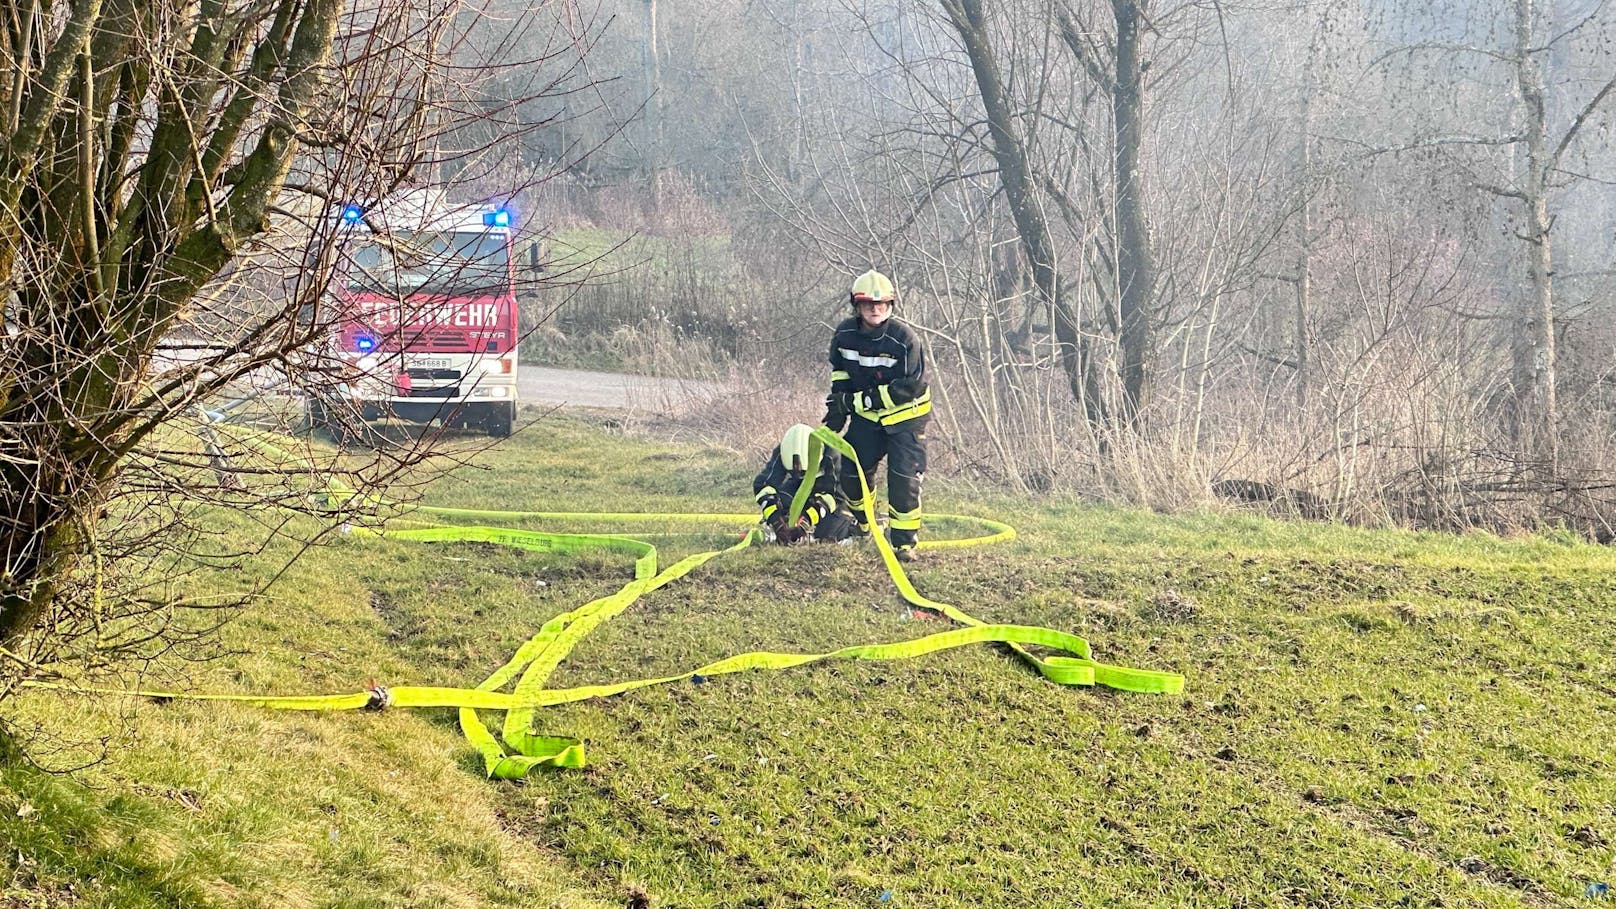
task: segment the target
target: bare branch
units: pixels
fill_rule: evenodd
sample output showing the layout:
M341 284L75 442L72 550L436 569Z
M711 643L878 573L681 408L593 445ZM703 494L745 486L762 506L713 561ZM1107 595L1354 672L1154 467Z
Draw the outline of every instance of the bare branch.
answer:
M1553 37L1543 45L1539 47L1532 48L1527 52L1535 54L1550 50L1567 37L1582 29L1589 24L1599 20L1610 0L1602 0L1582 19Z
M87 37L101 14L101 0L80 0L73 4L71 15L48 55L38 81L19 114L15 131L0 157L0 218L11 219L33 164L32 160L49 124L65 99L67 83ZM9 276L10 255L0 247L0 284Z
M1588 119L1600 105L1616 88L1616 76L1612 76L1589 101L1574 119L1549 157L1546 169L1551 170L1557 169L1564 152L1575 139Z
M1428 51L1437 51L1474 54L1484 56L1514 65L1517 59L1514 54L1474 45L1439 42L1422 42L1415 44L1400 46L1384 52L1369 63L1367 69L1374 69L1395 56L1411 54Z

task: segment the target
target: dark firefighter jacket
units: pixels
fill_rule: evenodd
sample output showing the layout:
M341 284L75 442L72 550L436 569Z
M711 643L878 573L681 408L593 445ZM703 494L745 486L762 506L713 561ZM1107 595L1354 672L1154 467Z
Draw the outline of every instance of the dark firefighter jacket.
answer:
M773 518L777 507L788 507L800 486L801 478L792 476L782 462L779 445L776 445L763 469L754 478L755 499L766 522ZM804 510L812 524L817 526L820 520L837 510L839 491L837 481L838 459L835 453L827 448L822 455L820 469L815 479Z
M854 393L853 415L889 427L902 423L907 428L918 425L910 421L924 420L931 411L931 400L925 374L924 353L920 339L912 328L897 318L890 318L874 333L861 332L859 318L855 316L842 321L834 333L829 352L832 394Z

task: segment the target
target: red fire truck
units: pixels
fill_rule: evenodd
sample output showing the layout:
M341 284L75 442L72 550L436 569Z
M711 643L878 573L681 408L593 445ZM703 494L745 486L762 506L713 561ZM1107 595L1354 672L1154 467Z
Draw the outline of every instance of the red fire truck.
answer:
M341 431L331 411L339 407L368 421L388 417L423 423L441 419L446 426L478 428L497 438L512 434L517 400L518 311L512 250L512 216L502 205L449 205L440 192L416 191L374 206L346 205L341 209L343 271L336 286L340 322L329 343L343 379L333 400L310 400L310 422Z

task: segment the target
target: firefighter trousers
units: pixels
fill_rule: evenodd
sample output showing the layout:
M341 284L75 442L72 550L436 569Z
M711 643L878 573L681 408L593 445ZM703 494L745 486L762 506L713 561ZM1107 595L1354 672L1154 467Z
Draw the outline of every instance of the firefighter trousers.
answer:
M857 416L852 416L844 438L854 449L865 472L865 481L873 491L875 484L873 476L883 459L887 460L887 491L891 543L896 549L916 545L921 522L921 491L926 466L925 419L920 419L888 426ZM863 532L868 532L872 529L864 525L865 515L857 468L849 458L841 460L840 485Z

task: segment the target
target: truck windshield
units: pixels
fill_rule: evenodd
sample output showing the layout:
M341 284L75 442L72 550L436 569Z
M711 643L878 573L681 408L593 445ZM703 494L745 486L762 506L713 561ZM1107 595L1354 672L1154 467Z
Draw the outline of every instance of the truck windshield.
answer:
M400 295L425 293L461 295L505 291L510 283L506 237L492 233L438 233L397 232L383 236L371 236L352 252L348 289Z

